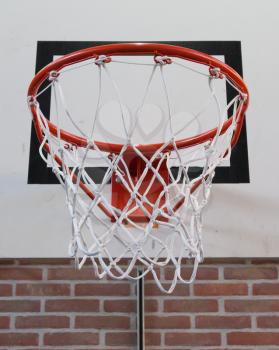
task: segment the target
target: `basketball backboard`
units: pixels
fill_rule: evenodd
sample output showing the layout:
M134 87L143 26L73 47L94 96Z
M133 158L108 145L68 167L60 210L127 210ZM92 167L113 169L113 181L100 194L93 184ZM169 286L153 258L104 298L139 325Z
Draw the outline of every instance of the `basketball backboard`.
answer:
M278 73L273 59L279 52L276 34L279 26L276 17L279 7L276 1L270 1L269 6L250 0L245 2L235 1L229 10L223 1L215 0L209 4L199 1L189 5L178 2L168 3L144 1L133 5L129 1L107 2L84 1L80 4L62 0L58 4L51 0L43 5L31 0L23 2L13 0L8 2L1 14L2 35L1 75L5 83L1 85L2 93L1 111L3 118L1 133L2 156L1 179L1 204L2 228L0 253L2 257L53 257L67 256L68 242L70 238L71 223L65 205L64 194L51 170L41 159L38 153L38 146L26 102L26 93L29 83L35 72L54 59L76 50L106 43L138 41L147 42L162 42L191 48L210 54L232 66L239 74L243 75L250 91L251 101L240 140L232 155L231 161L217 169L211 199L204 218L203 238L206 256L214 257L233 256L277 256L279 224L277 217L279 206L278 163L276 159L279 144L276 131L279 123L276 117L276 78ZM90 111L90 104L95 104L90 89L94 89L94 76L90 88L87 84L88 72L85 68L80 74L73 72L66 77L66 94L74 114L78 115L81 127L86 127L83 116ZM146 79L144 73L119 65L114 73L121 76L127 89L126 99L134 106ZM119 119L109 119L110 111L115 108L113 100L103 108L101 122L97 127L100 136L117 142L123 137ZM142 133L136 136L154 142L163 135L164 115L151 103L145 112L147 117L152 110L153 119L148 120L149 132L142 125ZM200 88L199 81L194 75L188 78L191 88L199 91L197 99L188 99L189 110L194 109L207 93ZM181 82L179 69L173 75L172 98L187 92ZM55 118L53 97L49 92L42 100L43 108L50 110L50 118ZM225 104L231 92L222 81L218 89L220 100ZM105 167L101 160L96 160L96 169L91 169L95 177L101 177ZM186 114L180 114L179 109L176 115L177 127ZM199 126L193 123L192 132L196 132ZM251 5L257 16L251 17ZM160 21L154 26L159 11ZM204 120L206 127L210 127L210 121ZM264 123L263 115L269 121Z

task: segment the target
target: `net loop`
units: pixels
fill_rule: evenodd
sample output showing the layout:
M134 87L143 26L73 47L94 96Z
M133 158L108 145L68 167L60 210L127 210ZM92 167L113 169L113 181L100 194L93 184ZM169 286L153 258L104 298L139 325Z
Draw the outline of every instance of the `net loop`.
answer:
M212 78L219 79L223 79L224 77L224 76L221 71L220 68L216 67L210 67L209 70L210 75Z
M155 63L163 65L170 64L172 63L172 59L170 57L166 56L155 55L154 58Z
M94 63L97 65L104 65L106 63L112 62L110 61L112 60L111 57L104 55L96 55L98 56L94 57Z
M33 96L28 96L27 99L27 103L29 107L33 107L32 106L36 107L38 104L38 103L37 99Z
M48 79L50 82L57 81L60 74L60 73L56 71L52 71L49 73L49 77Z

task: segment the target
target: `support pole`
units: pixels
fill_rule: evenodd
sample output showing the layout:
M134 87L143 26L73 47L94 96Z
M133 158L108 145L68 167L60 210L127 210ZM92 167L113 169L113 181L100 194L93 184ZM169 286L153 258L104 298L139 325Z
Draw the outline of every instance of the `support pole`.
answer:
M144 350L145 348L145 335L144 314L144 278L140 278L137 282L137 336L138 350ZM138 270L138 274L139 276L142 272L139 268Z

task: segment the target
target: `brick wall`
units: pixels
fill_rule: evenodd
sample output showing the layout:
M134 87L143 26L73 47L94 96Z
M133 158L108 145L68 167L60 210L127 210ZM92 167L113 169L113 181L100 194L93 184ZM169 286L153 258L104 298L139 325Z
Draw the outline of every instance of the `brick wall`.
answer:
M71 260L65 259L46 260L31 259L27 260L0 260L0 349L56 350L65 349L86 350L105 349L126 350L136 349L136 283L125 281L97 280L94 276L92 269L89 265L80 271L76 271ZM227 350L250 350L254 349L279 350L279 289L278 272L279 260L228 259L206 260L200 268L195 284L190 286L178 285L173 295L163 295L149 278L145 281L146 307L146 349L186 350L190 349ZM161 271L161 279L167 283L171 276L172 271L167 268ZM183 271L185 278L190 272L190 266L184 265Z

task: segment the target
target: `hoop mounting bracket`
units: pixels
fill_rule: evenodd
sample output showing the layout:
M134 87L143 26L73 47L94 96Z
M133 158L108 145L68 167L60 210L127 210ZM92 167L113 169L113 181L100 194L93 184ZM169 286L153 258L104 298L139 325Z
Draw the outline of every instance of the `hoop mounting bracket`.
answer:
M137 191L128 210L129 211L135 209L128 217L131 221L138 222L147 222L151 219L147 215L147 211L151 215L154 210L149 203L155 204L164 189L163 184L159 180L151 169L148 169L147 173ZM130 177L133 182L132 187L127 175L127 171L123 165L119 164L120 170L123 174L123 177L130 187L130 190L133 191L133 187L138 183L138 181L146 167L146 162L134 153L128 152L123 155L123 160L129 170ZM125 208L132 195L127 188L122 182L118 175L114 172L111 179L112 193L111 201L113 206L121 211ZM169 183L169 174L165 158L160 165L160 175L167 186ZM146 197L146 201L140 200L144 209L138 207L136 203L136 197ZM159 201L159 207L163 206L165 202L165 195L163 195ZM160 159L152 161L152 166L156 169L160 160ZM159 215L158 220L163 221L167 219ZM152 181L152 186L149 190L148 188Z

